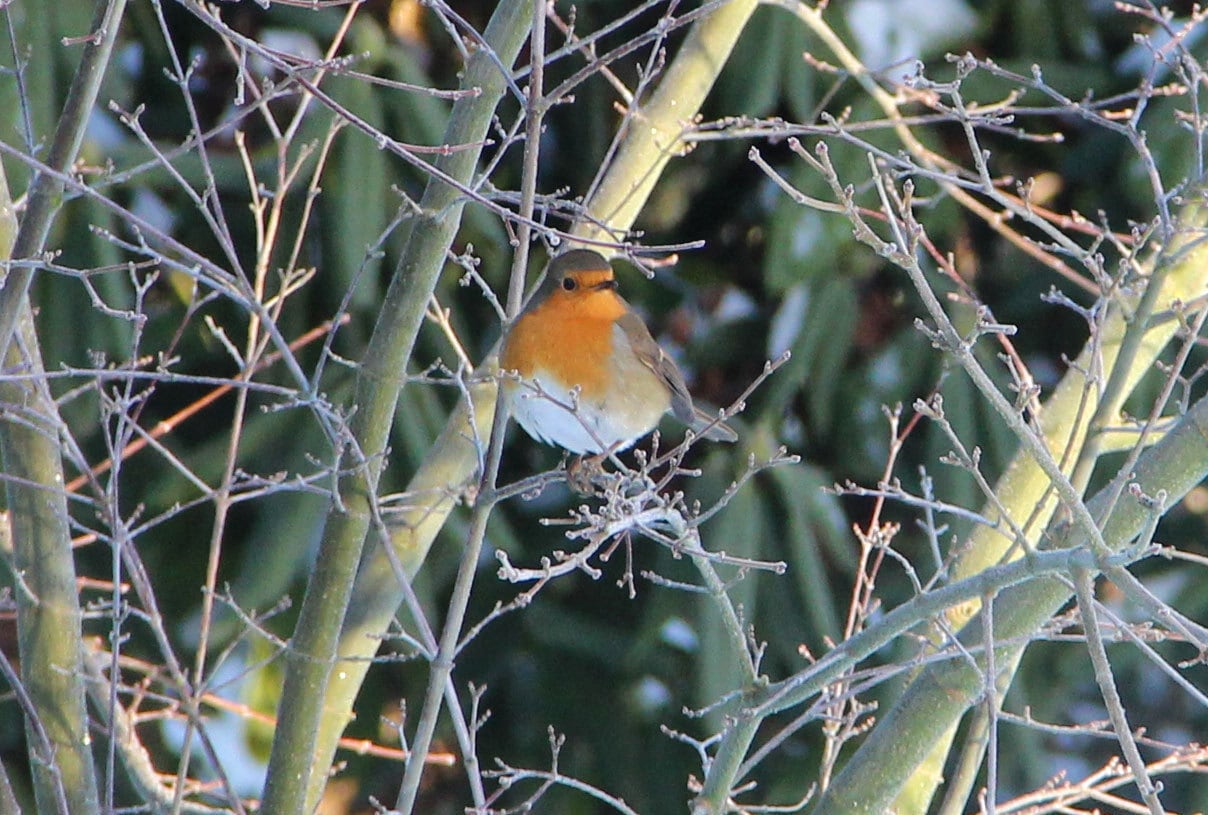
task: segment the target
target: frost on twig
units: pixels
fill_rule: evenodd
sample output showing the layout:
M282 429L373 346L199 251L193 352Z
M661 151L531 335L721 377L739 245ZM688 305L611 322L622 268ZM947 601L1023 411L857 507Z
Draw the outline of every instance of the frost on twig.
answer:
M564 536L580 546L571 550L556 550L542 557L540 567L517 567L503 550L495 552L500 564L499 577L511 583L534 583L519 601L525 604L550 580L579 570L595 580L603 574L597 563L606 563L620 545L626 550L626 568L617 583L627 587L632 598L636 591L632 547L635 536L663 545L677 558L687 555L715 565L733 567L740 574L754 568L782 574L787 564L740 557L704 547L700 527L728 504L737 492L754 476L770 467L797 463L800 457L788 454L783 447L763 462L750 455L745 468L711 507L690 506L681 490L673 489L676 478L699 476L699 471L684 467L684 460L697 439L691 432L682 443L666 452L659 452L660 436L655 433L652 451L636 450L634 466L628 466L613 454L604 459L615 468L584 464L585 473L574 479L595 501L596 505L582 504L563 519L543 521L551 525L571 527ZM768 362L760 376L753 380L731 407L718 414L717 422L741 412L750 393L788 359L786 355L774 363ZM553 398L539 391L525 395L534 398ZM574 403L563 407L575 413Z

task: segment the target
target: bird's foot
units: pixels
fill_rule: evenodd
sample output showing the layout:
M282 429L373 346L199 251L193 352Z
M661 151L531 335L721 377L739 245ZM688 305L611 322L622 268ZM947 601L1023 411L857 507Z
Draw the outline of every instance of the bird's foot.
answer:
M582 495L595 495L599 489L599 483L604 473L603 462L609 455L605 452L589 456L583 455L576 456L567 463L565 468L567 484L576 493Z

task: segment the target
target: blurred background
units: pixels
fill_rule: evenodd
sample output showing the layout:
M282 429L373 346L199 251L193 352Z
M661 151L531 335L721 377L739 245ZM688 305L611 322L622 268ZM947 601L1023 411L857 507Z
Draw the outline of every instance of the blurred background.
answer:
M705 544L742 556L787 562L787 575L751 573L732 592L767 649L762 670L777 678L801 668L801 645L817 655L842 636L859 552L850 527L869 523L873 499L837 496L827 488L849 480L871 487L884 477L892 437L884 409L942 392L949 418L992 479L1015 452L1015 442L961 373L952 371L912 324L922 310L905 276L854 242L846 220L800 207L746 158L752 144L800 190L822 196L826 190L781 141L720 134L709 122L729 116L816 123L823 111L861 121L880 116L856 83L803 59L830 55L780 8L759 8L707 103L693 151L672 162L636 226L645 245L705 241L651 278L619 263L620 288L682 364L698 400L728 405L771 359L790 349L793 358L748 401L737 446L699 445L689 462L702 473L679 486L707 506L744 470L749 453L765 457L783 444L803 462L762 472L705 529ZM715 617L698 596L638 580L634 599L617 583L624 567L618 555L596 581L580 573L554 582L529 607L493 622L462 655L454 679L484 686L480 759L540 768L549 763L547 726L566 736L559 765L648 813L682 811L699 757L660 725L703 738L721 725L714 715L687 716L733 686L735 676ZM1147 26L1103 0L1054 3L1043 0L855 0L832 3L827 18L867 65L896 80L922 58L938 77L951 75L943 54L968 52L1025 75L1038 63L1048 83L1077 100L1091 88L1099 99L1135 88L1148 66L1148 50L1132 36ZM399 189L416 198L426 178L350 127L336 137L298 262L318 272L279 320L288 339L305 333L347 306L351 319L335 336L334 350L351 364L330 367L321 387L336 403L344 402L400 249ZM225 378L236 370L205 318L239 336L246 317L221 299L197 307L190 279L167 271L147 293L143 333L97 309L75 276L39 273L33 294L47 371L125 360L135 340L147 353L169 348L192 374ZM950 199L937 195L926 210L927 235L999 321L1019 326L1015 345L1042 388L1053 385L1087 338L1087 326L1073 311L1040 299L1052 286L1085 305L1091 296L1011 246ZM1062 141L986 135L997 172L1035 179L1033 200L1057 212L1080 212L1121 232L1154 215L1153 193L1126 140L1071 114L1045 113L1022 125ZM54 4L11 3L0 61L0 140L23 149L45 142L59 113L77 54L59 43L88 30L92 4L68 0ZM320 496L287 491L236 506L227 529L221 578L242 608L263 610L301 593L328 506ZM208 257L219 250L192 202L112 110L95 110L78 171L122 205ZM229 127L238 67L225 45L180 6L163 7L177 54L194 67L188 88L203 129L219 128L209 145L217 187L246 261L254 250L248 182ZM369 0L357 16L344 49L361 73L422 86L456 88L461 60L445 29L415 0ZM101 96L129 112L145 104L142 126L164 152L183 143L191 129L183 99L165 73L168 46L147 3L133 3ZM597 75L547 116L538 191L572 198L585 194L620 121L611 86ZM195 641L211 524L202 504L150 528L137 539L175 644L184 655ZM1039 641L1028 651L1005 708L1064 725L1105 718L1084 649ZM1062 770L1080 778L1114 754L1114 741L1012 727L1001 731L1000 797L1026 792ZM347 108L403 143L439 144L450 102L349 76L331 76L322 86ZM1132 648L1110 649L1126 706L1155 738L1186 741L1208 728L1208 716ZM252 410L239 455L242 469L262 476L308 471L328 443L306 411ZM403 644L386 639L382 652L397 657L371 671L348 735L390 744L403 699L418 705L428 671ZM284 52L318 57L344 12L242 2L223 5L224 19L237 30ZM383 492L402 490L459 397L453 386L415 383L402 393ZM526 566L567 541L541 517L560 517L578 500L557 486L532 499L512 499L493 515L487 544ZM60 265L78 270L119 267L130 259L105 234L131 235L120 216L70 195L50 241ZM975 509L983 502L969 474L938 462L950 443L925 421L908 433L893 474L915 493L924 467L940 500ZM480 291L450 264L436 294L473 361L482 361L500 334L499 319ZM231 414L229 395L207 407L164 439L166 447L214 484L225 461ZM393 801L403 769L388 759L342 754L348 770L331 786L324 813L369 812L367 796ZM161 455L142 453L121 470L139 501L124 510L150 519L197 495ZM245 671L269 654L268 645L256 640L235 646L215 691L271 714L281 685L276 665ZM822 736L809 728L787 742L756 774L770 800L798 799L813 781ZM267 727L229 712L213 720L244 792L257 795L271 737ZM494 291L504 292L512 250L500 220L470 205L453 251L472 251ZM453 515L415 582L433 620L440 620L465 535L465 514ZM91 462L107 456L96 391L65 375L52 383L64 416ZM1208 620L1208 596L1188 569L1164 562L1139 568L1150 586L1193 619ZM1193 142L1153 100L1149 143L1168 179L1191 167ZM1203 556L1208 492L1201 487L1167 517L1158 538ZM512 481L559 464L561 454L512 429L500 481ZM462 769L430 769L419 811L457 814L467 803ZM140 420L149 427L209 393L209 385L170 384L154 389ZM18 707L0 696L0 755L13 778L23 778L26 759ZM495 559L488 550L467 619L473 624L520 590L495 578ZM889 503L881 517L904 525L894 546L913 562L932 562L914 511ZM691 581L690 568L659 545L637 540L634 568ZM1208 783L1190 776L1167 778L1167 805L1182 812L1208 809ZM457 365L444 334L430 324L422 330L412 375L437 361ZM593 0L575 6L576 31L592 31L629 10L629 3ZM172 770L183 730L170 724L141 731L159 766ZM919 130L930 147L968 166L968 145L955 125ZM574 814L606 811L587 796L554 790L541 811ZM250 156L271 169L276 150L258 117L245 119ZM125 274L96 274L92 282L109 302L133 302L134 288ZM911 595L901 569L884 568L877 589L887 608ZM104 578L111 566L107 547L81 545L80 573ZM835 165L855 178L868 174L863 152L833 143ZM605 49L658 22L661 4L601 42ZM1006 86L975 74L964 87L967 97L995 101ZM493 187L519 187L518 149L503 156ZM456 1L454 10L481 31L495 4ZM333 114L315 105L298 143L322 138ZM28 184L28 169L8 155L3 163L15 196ZM156 653L137 624L125 652L153 660ZM204 169L187 153L174 166L197 189ZM612 67L632 87L646 50ZM549 67L548 88L582 66L566 58ZM1162 381L1156 374L1133 398L1146 411ZM293 610L266 624L281 637L293 630ZM968 527L950 518L943 546L958 542ZM15 52L24 62L25 107L12 69ZM307 202L301 186L286 215L297 223ZM2 619L4 651L15 655L12 619ZM228 611L218 629L229 644L238 627ZM992 344L982 344L986 367L1001 371ZM915 645L903 641L884 661L907 657ZM534 276L549 255L538 246L530 263ZM1185 674L1203 688L1208 678L1198 666ZM887 682L875 695L890 700L899 686ZM442 747L456 749L449 732L437 731ZM80 535L96 520L82 512ZM271 369L260 378L287 383Z

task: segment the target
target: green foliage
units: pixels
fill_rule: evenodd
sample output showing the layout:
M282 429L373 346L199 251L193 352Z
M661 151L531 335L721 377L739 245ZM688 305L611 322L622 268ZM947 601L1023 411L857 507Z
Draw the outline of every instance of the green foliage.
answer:
M80 453L66 479L110 456L120 428L106 401L129 383L79 371L132 366L136 357L161 354L167 381L132 380L139 426L150 430L236 374L252 328L246 305L198 286L186 248L229 272L255 270L260 245L252 203L271 202L282 166L295 171L265 263L268 293L279 292L288 267L314 271L275 320L286 342L343 313L318 379L299 384L280 363L258 374L232 446L236 396L228 393L120 467L121 499L109 507L104 473L72 504L74 534L112 530L111 510L138 523L156 519L134 539L168 631L188 667L200 634L209 545L221 538L216 590L250 615L302 594L348 450L301 397L320 396L342 419L353 413L353 381L409 236L427 176L316 100L283 150L262 115L234 93L244 69L266 93L286 78L252 61L240 67L212 29L182 7L165 12L173 43L165 44L155 15L142 4L131 10L101 95L130 114L143 104L139 135L102 103L81 154L80 178L113 204L69 189L49 240L59 272L40 268L30 298L58 413ZM646 245L706 244L648 282L622 263L621 290L644 311L657 337L681 358L702 403L727 406L781 350L792 355L747 401L737 446L700 448L686 462L701 474L671 483L707 508L745 473L748 455L764 461L783 443L805 463L758 472L703 529L705 546L739 558L786 563L786 575L750 569L728 594L764 650L764 671L787 676L842 639L861 555L850 531L873 518L873 498L835 493L834 484L878 485L892 452L902 488L917 494L926 473L938 500L976 512L985 496L967 471L940 463L954 444L933 422L906 428L917 400L940 394L950 423L992 484L1016 452L1015 438L976 388L913 325L924 309L898 269L854 242L850 220L793 202L746 158L755 137L701 138L670 165L638 223ZM647 540L623 541L593 581L585 573L552 583L528 606L491 623L458 658L456 682L487 684L478 756L524 767L549 764L547 725L569 736L559 767L650 812L673 811L689 798L682 781L700 769L692 747L658 733L660 723L699 740L724 729L730 708L689 716L744 684L726 627L708 598L642 579L644 571L687 583L695 573L680 555ZM927 177L918 178L918 212L938 256L956 253L965 284L998 320L1018 326L1017 348L1044 388L1051 388L1087 336L1086 323L1037 298L1054 285L1081 303L1090 298L1014 248ZM1003 128L985 134L997 172L1021 180L1047 172L1057 184L1041 205L1061 214L1076 210L1125 234L1129 218L1153 220L1153 182L1126 139L1071 112L1041 112L1053 100L1033 89L1014 102L1038 117L1011 126L1061 134L1063 143L1019 141ZM974 32L945 50L975 53L1025 77L1039 64L1047 85L1076 100L1124 93L1137 79L1121 67L1139 47L1120 33L1123 15L1087 3L981 3ZM852 76L817 70L801 54L828 59L821 43L781 7L756 11L709 99L704 115L818 124L820 112L858 123L881 114ZM13 2L0 8L0 111L4 170L15 196L27 190L34 172L15 153L42 158L79 56L62 42L89 29L87 4ZM503 327L478 285L504 298L515 233L485 206L469 205L451 251L474 253L481 282L446 263L434 292L471 364L484 362ZM446 335L430 322L422 328L394 416L382 493L405 489L462 393L449 375L460 363ZM622 118L609 81L595 75L547 114L537 191L571 201L585 194ZM462 55L430 10L415 32L396 31L385 8L359 12L340 53L354 71L437 91L457 88ZM452 101L336 71L320 84L330 99L372 128L406 145L439 146ZM1028 651L1005 707L1048 721L1079 724L1099 698L1080 650L1048 645ZM540 517L564 518L582 499L556 487L508 499L487 526L487 546L527 565L574 544ZM250 38L282 31L323 50L346 10L243 5L222 12ZM1113 665L1138 720L1202 730L1204 710L1141 689L1156 669L1134 650L1112 649ZM413 583L417 603L439 629L469 524L468 495ZM221 603L212 626L208 668L228 644L252 672L250 695L262 713L275 709L278 667L261 667L267 639L235 647L248 621ZM1172 120L1180 99L1151 99L1146 144L1172 187L1193 178L1202 159ZM351 734L381 739L376 715L399 699L419 700L428 676L415 662L371 671ZM498 172L475 190L493 203L516 209L523 146L504 142L518 103L506 93L482 163L500 158ZM804 794L823 738L803 729L756 774L782 800ZM1015 792L1042 784L1069 745L1020 727L1001 784ZM870 146L892 157L902 146L887 125L849 139L826 139L839 179L868 179ZM758 140L762 156L800 193L830 201L828 182L775 138ZM1144 577L1169 588L1168 601L1202 620L1206 605L1195 581L1172 565L1149 564ZM506 449L499 483L518 481L560 460L515 432ZM495 559L483 557L468 619L471 625L524 590L495 578ZM171 51L195 62L189 97L203 131L221 127L203 156L185 144L194 136L189 107L165 73ZM1192 557L1202 557L1206 509L1189 501L1161 529ZM890 503L883 517L904 524L893 545L913 562L935 567L916 512ZM28 771L12 703L0 704L0 757L12 777ZM915 131L928 148L968 165L965 137L952 122ZM380 791L401 776L400 763L360 757L350 767L363 791ZM1016 85L982 70L964 80L962 94L987 105ZM78 552L77 571L98 581L111 577L112 552L96 541ZM127 653L162 659L152 628L139 617L124 628ZM579 8L579 35L628 11L628 4L603 0ZM435 784L426 811L458 811L467 804L463 784ZM1169 778L1173 808L1203 808L1203 782ZM981 338L975 355L1013 401L994 338ZM1146 415L1167 380L1158 370L1139 385L1127 410ZM601 812L604 806L562 790L547 800L550 811ZM231 240L225 247L200 204L210 180ZM652 54L644 47L611 67L631 87ZM299 104L297 89L268 103L276 128L286 127ZM910 597L908 579L890 563L881 576L885 598ZM582 57L566 57L548 66L547 89L582 67ZM953 77L939 47L918 56L934 79ZM969 518L944 517L943 553L968 531ZM250 724L238 737L266 757L268 733ZM961 302L950 308L959 330L973 332L978 317ZM267 631L288 638L297 615L290 611L264 623ZM472 3L458 10L480 30L494 4ZM1165 413L1203 393L1198 379L1174 394ZM152 736L154 765L171 769L178 757ZM235 487L235 509L215 509L223 499L201 485ZM859 207L881 209L868 182L852 191ZM317 370L319 342L298 353L307 377ZM964 295L937 274L932 287L953 304ZM122 208L161 227L163 235L138 231ZM1092 489L1113 476L1118 456L1099 466ZM414 642L391 641L383 651L414 657ZM530 268L539 269L552 247L535 241ZM901 407L900 450L885 413ZM623 43L637 28L603 38L599 52ZM451 749L456 733L443 722L437 738ZM135 805L138 794L120 786L118 805ZM235 119L246 134L246 157L232 135ZM545 223L563 229L567 218L548 210ZM1121 255L1105 241L1108 267ZM807 152L823 136L800 136ZM551 52L566 41L551 29ZM11 567L2 586L17 590Z

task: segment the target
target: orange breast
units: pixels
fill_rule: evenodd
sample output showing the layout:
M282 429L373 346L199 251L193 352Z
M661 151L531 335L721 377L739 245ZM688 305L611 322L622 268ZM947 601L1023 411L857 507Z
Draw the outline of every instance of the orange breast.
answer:
M609 290L576 297L566 296L557 291L545 302L520 316L509 332L500 360L503 370L517 370L522 377L530 378L539 370L558 378L565 388L578 386L586 399L601 398L611 383L613 368L612 360L613 322L625 309L624 303Z

